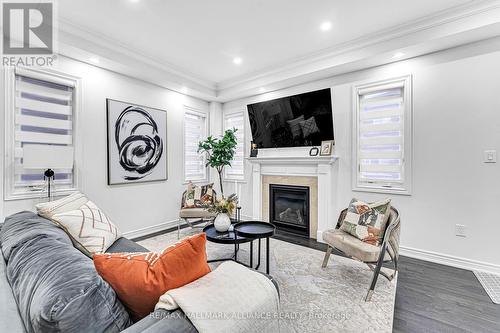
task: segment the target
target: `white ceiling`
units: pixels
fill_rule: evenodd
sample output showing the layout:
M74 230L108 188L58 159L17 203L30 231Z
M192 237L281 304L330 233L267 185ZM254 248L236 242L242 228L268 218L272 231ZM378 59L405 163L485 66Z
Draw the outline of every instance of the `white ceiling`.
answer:
M134 2L128 0L60 0L58 4L59 17L64 25L69 25L116 44L120 44L139 56L144 56L196 78L221 85L274 68L319 54L323 51L343 47L350 42L371 34L405 24L455 6L477 1L463 0L262 0L141 0ZM323 21L332 21L332 30L325 32L320 31L319 26ZM232 59L238 55L244 61L238 66L233 64Z

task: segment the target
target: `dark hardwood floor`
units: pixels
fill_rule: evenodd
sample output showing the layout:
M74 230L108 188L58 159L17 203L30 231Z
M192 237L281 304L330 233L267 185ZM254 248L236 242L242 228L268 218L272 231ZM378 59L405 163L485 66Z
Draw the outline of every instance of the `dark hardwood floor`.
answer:
M457 333L462 332L487 333L500 332L500 306L493 303L471 271L451 267L407 257L401 256L397 286L395 307L393 332L403 333L424 332L440 333L449 332ZM309 239L304 239L288 233L278 232L274 238L323 251L326 249L326 245Z

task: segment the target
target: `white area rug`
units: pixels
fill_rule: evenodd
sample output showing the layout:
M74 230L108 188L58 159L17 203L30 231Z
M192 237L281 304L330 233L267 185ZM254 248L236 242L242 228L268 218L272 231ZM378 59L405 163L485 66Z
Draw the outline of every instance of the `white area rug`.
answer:
M364 299L373 274L366 265L346 258L332 255L327 268L322 269L323 252L282 241L271 239L270 243L271 251L270 273L279 284L282 319L280 320L281 332L392 332L393 316L397 278L390 282L380 276L371 302L365 302ZM173 232L137 242L152 251L160 251L167 246L177 241L177 232ZM208 259L213 259L231 257L235 246L207 242ZM249 264L249 243L241 244L237 259ZM262 255L260 271L265 271L265 242L262 242ZM256 262L258 242L254 241L254 266ZM181 238L193 233L192 229L184 229ZM214 269L217 263L211 264Z
M477 271L473 272L489 296L493 303L500 304L500 275Z

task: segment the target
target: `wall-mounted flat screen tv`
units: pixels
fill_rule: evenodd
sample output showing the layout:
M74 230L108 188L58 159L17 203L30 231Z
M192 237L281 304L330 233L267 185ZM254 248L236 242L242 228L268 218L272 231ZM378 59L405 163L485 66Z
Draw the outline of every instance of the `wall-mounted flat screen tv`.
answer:
M281 98L253 104L247 105L252 134L254 143L260 148L273 148L307 146L317 146L321 145L321 141L334 139L333 118L332 112L331 93L330 88Z

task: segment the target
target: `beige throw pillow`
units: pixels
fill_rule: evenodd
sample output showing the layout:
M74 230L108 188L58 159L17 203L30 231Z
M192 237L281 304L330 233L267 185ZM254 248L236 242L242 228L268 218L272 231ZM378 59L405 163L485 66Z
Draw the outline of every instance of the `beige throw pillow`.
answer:
M89 201L81 205L78 209L55 214L51 217L52 221L61 226L71 237L75 241L83 247L90 254L105 252L121 235L118 229L100 209L92 202Z
M37 204L35 207L37 211L37 214L48 219L50 219L55 214L61 213L72 210L79 209L81 206L89 201L87 197L83 193L79 192L77 192L58 200Z

